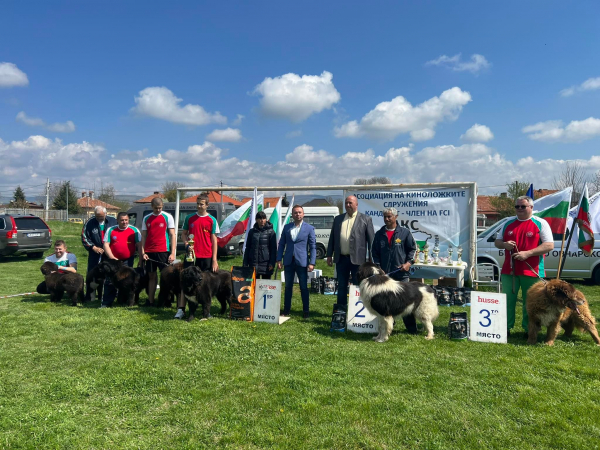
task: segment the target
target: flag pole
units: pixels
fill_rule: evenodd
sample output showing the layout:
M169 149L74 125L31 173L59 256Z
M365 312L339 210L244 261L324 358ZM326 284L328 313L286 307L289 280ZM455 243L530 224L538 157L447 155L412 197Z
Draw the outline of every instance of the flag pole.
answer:
M563 253L563 248L561 245L561 251L560 255L559 266L557 274L557 279L559 279L562 273L564 266L566 258L571 241L575 224L574 220L570 231L569 232L569 237L567 243L566 249L568 250ZM563 246L564 244L564 234L563 236ZM566 231L565 229L565 233L566 235Z

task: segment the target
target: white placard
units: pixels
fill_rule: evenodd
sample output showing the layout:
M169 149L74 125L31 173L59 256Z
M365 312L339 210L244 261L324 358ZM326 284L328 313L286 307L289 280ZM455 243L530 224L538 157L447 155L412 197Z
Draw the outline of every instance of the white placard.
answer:
M470 340L483 342L502 343L507 343L507 305L506 294L475 291L471 291L471 315Z
M277 280L269 280L257 279L255 286L255 299L253 320L256 322L265 322L279 324L281 299L281 282Z
M358 286L350 285L349 292L347 322L347 330L357 333L365 333L378 334L379 318L368 311L360 299L360 291Z

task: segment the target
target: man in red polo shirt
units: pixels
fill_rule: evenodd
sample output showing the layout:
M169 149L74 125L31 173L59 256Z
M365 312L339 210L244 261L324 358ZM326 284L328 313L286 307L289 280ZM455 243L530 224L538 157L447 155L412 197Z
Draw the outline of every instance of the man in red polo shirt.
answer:
M106 256L110 259L122 261L125 265L132 267L133 266L136 249L140 255L142 254L141 239L141 235L139 231L136 227L129 225L129 218L126 212L120 212L117 217L118 225L110 227L105 231L103 248ZM116 288L107 279L105 283L104 293L101 308L105 308L111 306L117 293ZM142 263L139 261L138 266Z
M552 232L548 222L544 219L533 216L533 199L527 196L522 196L517 198L515 206L516 216L509 219L503 228L499 231L495 241L495 247L506 250L504 262L501 272L502 290L507 296L507 326L509 335L515 323L515 315L518 292L521 288L523 302L522 325L527 338L528 320L526 308L527 290L545 275L544 264L544 255L555 248Z
M193 235L193 249L196 257L195 264L202 271L207 271L211 270L215 273L218 269L217 254L218 247L216 235L220 232L217 220L207 212L209 200L207 195L202 194L197 197L197 213L186 216L183 227L182 239L187 251L189 243L189 237ZM174 318L183 319L186 303L185 296L181 292L178 303L178 310Z
M145 267L149 277L148 294L148 305L153 305L158 279L157 271L159 271L174 261L176 256L176 245L174 219L170 214L163 211L163 200L156 196L151 202L153 212L143 218L142 225L142 252L141 257L145 262Z

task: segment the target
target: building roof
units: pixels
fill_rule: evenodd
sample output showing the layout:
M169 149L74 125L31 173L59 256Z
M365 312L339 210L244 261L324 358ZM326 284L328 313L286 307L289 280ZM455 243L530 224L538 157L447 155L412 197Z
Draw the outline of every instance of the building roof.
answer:
M264 201L263 201L265 209L270 207L274 208L277 204L279 200L279 197L264 197ZM246 197L242 199L242 204L247 202L248 201L252 200L252 197Z
M546 189L537 189L539 190L534 190L534 200L536 200L545 196L558 192L558 190Z
M132 203L137 204L141 204L150 203L154 198L158 197L164 200L165 196L165 195L157 191L156 190L153 194L144 198L136 200Z
M477 196L477 213L482 214L491 215L498 214L498 211L492 206L491 199L495 196L485 196L479 195L481 196Z
M95 208L97 206L101 206L105 207L109 211L119 211L120 209L119 207L109 204L100 200L91 198L86 196L78 199L77 201L78 205L82 208L89 209Z
M207 193L209 200L209 204L217 203L221 203L221 193L216 191L211 191ZM228 203L232 205L238 207L240 206L245 202L236 200L224 194L223 193L222 199L223 203ZM199 194L181 200L181 203L195 203Z

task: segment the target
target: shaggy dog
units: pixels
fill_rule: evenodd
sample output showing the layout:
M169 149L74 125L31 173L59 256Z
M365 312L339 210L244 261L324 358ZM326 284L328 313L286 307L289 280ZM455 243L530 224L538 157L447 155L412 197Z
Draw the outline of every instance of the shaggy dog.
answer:
M547 326L546 344L552 347L561 327L565 330L564 336L570 337L575 328L589 332L596 344L600 346L600 339L595 324L595 320L590 311L583 293L565 281L553 279L547 282L541 281L536 283L528 290L526 306L529 319L528 334L528 344L536 344L537 336L542 326Z
M374 264L368 262L361 265L357 274L358 281L360 285L360 298L367 310L379 317L379 334L372 339L378 342L384 342L388 340L393 328L395 317L403 317L412 313L423 324L427 333L426 339L434 339L433 323L438 317L439 313L434 293L431 287L421 283L404 283L396 281L386 275L384 271Z
M47 261L43 264L40 269L45 278L45 284L46 292L50 294L50 301L57 302L61 301L64 292L66 291L71 300L73 306L76 306L78 301L83 304L84 300L83 289L84 283L84 279L82 275L70 272L60 273L59 268L55 263Z
M117 298L118 302L129 306L133 306L142 288L140 288L140 275L137 270L124 265L121 261L113 260L104 260L97 266L98 270L108 278L118 291Z
M102 299L104 283L105 282L106 274L97 266L87 273L86 278L86 288L85 301L95 301L97 298Z
M221 304L220 314L225 314L227 308L227 304L231 302L232 292L232 284L230 272L220 270L215 273L211 271L202 272L197 266L191 266L183 270L181 277L181 285L184 295L189 303L190 315L188 321L194 320L196 310L198 305L202 305L202 320L207 320L210 316L210 309L212 298L215 295Z
M169 265L162 269L160 276L160 288L158 298L158 305L162 307L166 307L170 308L174 299L177 299L181 291L181 274L183 270L183 263L181 262L175 264Z
M140 276L139 281L135 291L135 303L139 303L139 295L143 289L148 295L149 278L149 274L144 267L138 267L133 270Z

